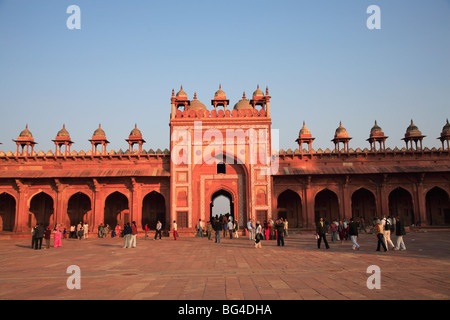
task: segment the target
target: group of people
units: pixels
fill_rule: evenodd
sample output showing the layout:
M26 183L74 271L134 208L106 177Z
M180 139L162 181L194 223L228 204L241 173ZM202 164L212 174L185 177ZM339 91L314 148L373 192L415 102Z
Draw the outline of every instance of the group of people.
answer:
M331 234L331 239L333 243L340 240L342 242L349 239L352 241L352 250L359 250L360 246L357 241L360 229L367 233L362 217L359 222L351 218L348 224L345 218L341 221L333 220L331 224L330 224L321 217L316 224L316 233L317 245L320 250L322 239L327 250L330 247L325 236L330 232ZM394 218L383 216L382 220L375 216L372 225L373 234L374 232L377 237L377 247L376 251L380 251L382 246L385 252L388 251L390 245L392 250L406 250L406 247L403 238L406 234L404 225L399 217ZM397 242L395 246L391 238L391 234L395 234Z
M260 221L256 221L255 226L253 223L254 219L249 219L246 226L249 236L249 240L253 240L255 243L255 248L261 248L261 240L277 240L277 246L285 246L284 237L288 236L288 223L287 219L280 217L276 220L269 219L269 221L266 221L261 225Z
M258 221L254 222L254 219L249 219L246 225L246 231L248 234L249 240L254 241L255 248L261 248L262 246L261 240L277 240L277 246L284 246L284 237L288 235L288 220L279 217L276 221L270 220L266 221L262 224ZM202 219L199 219L196 229L196 236L201 238L206 237L210 240L213 240L213 234L215 243L221 243L221 237L229 237L230 239L239 238L239 229L237 221L233 219L233 217L227 214L214 217L214 218L206 222L206 226ZM174 237L176 233L174 229Z
M31 229L31 234L32 238L31 249L38 250L42 249L42 243L45 238L45 245L44 249L50 249L50 242L52 234L54 239L54 247L56 248L62 246L62 237L63 237L60 225L56 225L54 229L52 229L48 225L45 229L42 223L37 223L36 226Z

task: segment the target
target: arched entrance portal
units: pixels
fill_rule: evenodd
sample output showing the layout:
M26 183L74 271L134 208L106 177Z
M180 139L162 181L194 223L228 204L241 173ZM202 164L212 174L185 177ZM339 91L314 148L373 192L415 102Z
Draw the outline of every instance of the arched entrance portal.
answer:
M330 224L334 219L339 220L339 207L338 198L336 194L330 190L324 189L317 194L315 198L315 222L320 221L318 220L322 217L326 222L327 220Z
M104 217L104 224L109 226L111 231L118 223L123 228L124 223L131 222L130 219L128 200L126 196L119 192L114 192L107 197L105 202Z
M375 198L374 194L370 191L364 188L360 188L352 194L352 217L356 219L357 218L363 218L367 222L372 221L376 215L376 207Z
M44 227L49 226L52 228L54 227L53 216L54 210L53 205L53 201L52 197L45 193L41 192L32 198L30 204L30 208L29 210L32 214L29 215L28 220L28 227L30 228L36 224L43 224Z
M411 225L416 223L414 218L414 214L412 198L410 193L404 189L400 187L398 187L390 193L389 198L389 213L391 217L399 217L402 219L405 226Z
M87 222L89 226L92 226L93 222L91 217L87 217L86 215L91 209L91 202L89 197L85 193L78 192L70 197L68 203L68 207L67 212L70 226L75 226L79 223Z
M299 195L295 192L291 190L286 190L278 196L278 202L277 206L278 212L278 218L282 217L283 218L288 220L290 226L296 228L303 227L302 211L301 204L301 200Z
M427 192L426 197L426 204L427 220L428 224L435 226L450 225L450 206L449 197L447 193L442 188L436 187Z
M232 196L228 191L221 189L213 194L211 198L210 209L210 221L216 218L216 217L220 219L224 216L228 219L231 217L233 222L235 221L234 204Z
M164 229L166 229L166 214L165 199L163 195L155 191L152 191L144 197L143 201L142 214L142 227L145 228L146 223L149 229L155 230L158 219L162 224Z
M15 218L15 210L16 202L14 198L10 195L6 193L2 193L1 195L0 193L0 231L12 231L14 230Z

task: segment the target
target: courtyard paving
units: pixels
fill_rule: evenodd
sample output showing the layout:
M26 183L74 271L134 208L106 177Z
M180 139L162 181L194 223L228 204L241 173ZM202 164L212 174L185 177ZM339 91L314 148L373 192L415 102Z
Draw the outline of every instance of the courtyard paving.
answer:
M175 241L171 238L145 240L139 235L136 248L123 249L123 238L98 239L94 237L84 240L63 240L63 247L37 250L31 250L29 239L0 240L0 300L7 300L211 300L433 300L448 300L450 296L450 232L412 232L405 235L406 251L376 252L376 237L371 234L361 234L358 241L362 248L358 251L352 251L350 241L330 243L331 249L318 249L312 233L290 235L286 239L284 247L276 247L276 241L262 241L262 249L255 249L252 242L245 237L237 239L222 238L220 245L205 238L182 237ZM366 270L373 265L380 267L380 289L368 289L366 280L373 275ZM73 274L67 268L73 265L79 267L81 289L69 289L66 282Z

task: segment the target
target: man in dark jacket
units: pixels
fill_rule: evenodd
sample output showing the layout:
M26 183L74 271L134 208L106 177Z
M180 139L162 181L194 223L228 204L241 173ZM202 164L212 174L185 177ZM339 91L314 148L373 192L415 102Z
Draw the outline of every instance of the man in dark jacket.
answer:
M327 250L328 249L330 248L326 239L326 234L328 231L328 229L322 217L321 217L319 221L319 222L316 223L316 227L317 241L318 249L320 249L321 241L323 237L323 239Z
M216 218L214 224L213 229L214 227L215 233L215 243L220 243L220 240L222 228L222 224L218 218Z
M124 247L122 248L130 248L131 242L131 237L132 229L129 222L127 222L124 228L124 233L123 231L124 237Z
M354 250L359 250L360 247L358 243L357 244L358 230L358 223L351 218L350 220L349 229L349 233L352 243L353 243L352 248Z
M38 225L35 231L36 234L35 235L36 239L35 244L35 250L40 249L41 249L45 230L44 230L42 223Z
M278 219L275 224L275 228L277 232L277 246L284 246L284 222L280 219Z

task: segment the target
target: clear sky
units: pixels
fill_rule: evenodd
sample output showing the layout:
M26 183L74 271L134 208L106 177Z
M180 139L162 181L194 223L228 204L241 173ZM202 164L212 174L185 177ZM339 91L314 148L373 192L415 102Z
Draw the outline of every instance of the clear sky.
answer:
M352 149L370 147L366 140L376 119L388 137L387 147L404 147L403 136L412 118L425 137L424 147L440 147L440 141L436 139L450 114L450 0L370 0L297 0L293 1L239 0L220 1L80 0L0 0L0 139L2 151L15 150L14 140L27 124L37 142L36 151L55 151L52 141L64 123L74 143L72 150L91 150L89 141L100 122L110 142L108 150L128 149L126 139L136 123L143 134L146 150L169 147L170 96L173 88L177 92L181 84L191 100L196 91L199 100L211 109L210 102L220 83L232 106L241 98L244 90L248 98L259 84L263 90L268 85L271 97L272 128L279 129L280 149L297 148L295 140L304 120L316 139L312 148L333 149L332 139L340 120L352 138L350 145ZM371 15L365 12L370 5L378 5L381 10L381 30L368 30L366 22ZM71 4L81 8L81 30L69 30L65 24L70 15L66 11Z

